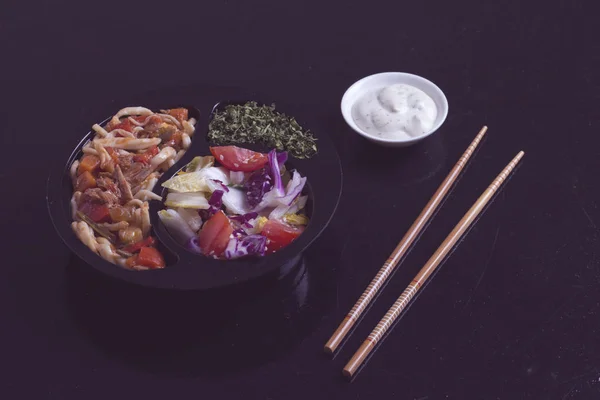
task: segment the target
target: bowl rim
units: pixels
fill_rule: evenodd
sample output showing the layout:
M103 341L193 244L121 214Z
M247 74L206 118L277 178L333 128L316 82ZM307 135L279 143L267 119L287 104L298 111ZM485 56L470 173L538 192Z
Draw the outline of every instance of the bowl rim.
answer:
M324 208L319 212L317 220L312 220L299 238L279 251L267 256L254 259L216 260L191 253L175 243L166 232L158 233L164 227L158 220L156 213L158 206L150 204L153 235L158 237L162 245L177 260L162 270L132 271L108 262L93 252L77 238L71 228L71 214L66 212L72 191L65 197L65 179L70 179L68 173L71 162L81 154L81 148L94 133L92 129L83 137L76 138L79 142L73 147L60 149L48 177L46 192L46 203L53 224L58 234L70 250L86 264L112 277L145 287L190 290L202 290L228 286L257 278L276 271L308 248L321 234L330 223L339 204L343 186L342 164L334 144L324 128L320 128L299 114L292 112L287 103L276 101L277 110L295 118L305 127L316 133L321 157L317 159L301 160L292 158L301 174L308 163L313 163L307 175L312 184L319 185L319 192L313 201ZM154 101L143 101L144 95L140 95L140 100L135 102L127 101L119 102L124 105L137 103L155 109L178 105L192 106L201 113L191 145L181 160L163 174L152 191L160 195L162 191L161 183L185 165L195 156L206 154L209 145L206 139L209 118L214 107L220 103L252 99L260 104L273 104L262 100L271 98L238 89L212 86L215 96L206 95L201 89L196 89L199 97L212 97L201 102L188 102L189 95L183 96L181 102L168 101L168 95L159 107L150 106ZM328 194L324 190L324 183L319 184L314 171L324 165L330 168L329 177L334 179ZM206 282L192 281L200 277L207 278ZM203 264L200 268L195 268L199 262ZM177 88L171 88L175 93ZM312 115L309 110L306 115ZM168 236L170 240L163 240Z
M348 126L354 130L355 132L368 139L376 142L392 144L410 144L421 140L433 134L442 126L446 119L449 111L449 106L447 98L439 86L430 80L422 76L406 72L393 71L372 74L364 77L356 81L345 90L340 103L340 109L343 117ZM346 112L345 106L349 101L350 92L362 83L382 76L410 77L422 82L433 89L440 97L442 101L441 108L437 110L442 112L441 117L437 119L440 121L434 125L432 129L428 132L419 136L408 139L389 139L377 137L369 134L360 129L354 122L350 114ZM351 104L349 109L351 110ZM436 103L439 107L440 105Z

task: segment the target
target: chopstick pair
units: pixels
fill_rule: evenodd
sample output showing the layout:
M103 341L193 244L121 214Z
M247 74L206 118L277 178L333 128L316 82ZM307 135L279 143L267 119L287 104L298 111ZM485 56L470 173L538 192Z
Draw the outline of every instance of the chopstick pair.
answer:
M344 368L344 375L350 377L354 374L389 328L439 265L444 258L469 227L518 163L525 153L521 150L502 171L467 212L446 238L363 343ZM331 353L335 351L403 257L411 245L421 232L443 200L487 131L488 127L484 126L463 154L414 222L393 252L351 310L326 344L325 351Z

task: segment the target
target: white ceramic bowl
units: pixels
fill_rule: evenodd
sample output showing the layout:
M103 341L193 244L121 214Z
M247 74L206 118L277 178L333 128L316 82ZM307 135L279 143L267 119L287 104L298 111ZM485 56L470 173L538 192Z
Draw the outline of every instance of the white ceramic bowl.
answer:
M448 113L448 102L442 90L436 85L430 81L422 77L412 74L400 72L386 72L368 76L356 82L348 88L342 98L341 105L342 114L347 124L356 132L369 140L382 145L390 147L402 147L411 145L434 133L444 122ZM387 139L371 135L365 132L358 127L354 121L352 115L352 107L359 98L366 93L374 90L378 90L393 84L407 84L415 87L423 91L433 99L437 107L437 116L433 128L428 132L421 135L407 139Z

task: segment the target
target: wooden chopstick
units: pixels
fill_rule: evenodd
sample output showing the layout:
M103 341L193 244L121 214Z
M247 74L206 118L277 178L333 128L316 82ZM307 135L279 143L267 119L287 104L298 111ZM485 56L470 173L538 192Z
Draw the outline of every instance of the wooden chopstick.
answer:
M343 369L344 376L350 377L353 375L385 333L406 307L410 301L422 287L444 258L477 217L523 156L525 152L521 151L514 158L502 171L471 207L454 228L393 305L388 311Z
M454 183L487 131L487 126L483 126L479 132L457 162L445 179L440 185L436 191L402 239L350 311L325 345L324 350L330 354L334 352L349 332L398 264L401 259L424 228Z

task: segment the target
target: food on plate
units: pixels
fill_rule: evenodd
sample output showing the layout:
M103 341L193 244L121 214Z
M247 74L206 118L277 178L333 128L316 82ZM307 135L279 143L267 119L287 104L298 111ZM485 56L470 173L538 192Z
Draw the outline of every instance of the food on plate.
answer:
M149 213L149 200L162 200L152 190L161 175L181 158L190 145L196 121L188 116L188 110L184 108L161 110L158 114L144 107L127 107L118 111L105 126L93 125L95 136L82 147L83 155L71 165L70 173L74 189L71 201L72 217L72 228L79 239L93 251L109 262L134 270L145 270L165 267L164 257L156 247L156 240L152 237Z
M433 99L420 89L406 84L394 84L378 90L367 92L353 105L352 116L358 127L368 134L386 139L408 139L422 135L428 132L433 128L437 115L437 107Z
M298 159L309 158L317 153L316 139L309 130L304 130L295 119L275 110L275 106L259 105L255 102L248 102L244 104L228 105L222 110L216 111L209 125L208 139L213 144L218 146L250 144L257 143L282 151L286 151Z
M210 147L211 156L197 156L180 172L162 184L168 191L165 202L166 208L158 212L160 219L173 237L190 251L221 259L234 259L246 256L263 256L277 251L288 245L302 234L309 221L305 211L308 196L303 194L307 179L296 170L292 171L286 169L287 153L273 150L265 154L234 146Z

